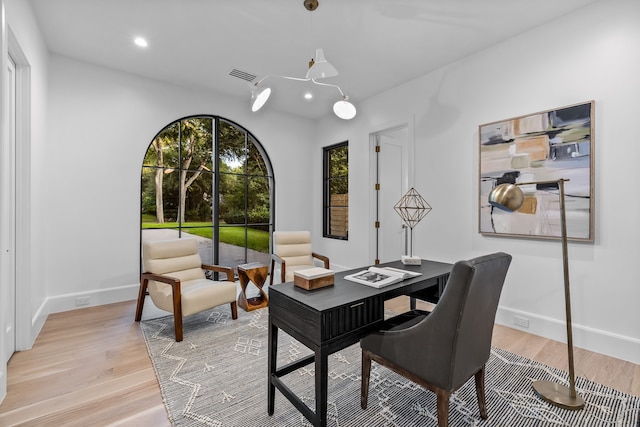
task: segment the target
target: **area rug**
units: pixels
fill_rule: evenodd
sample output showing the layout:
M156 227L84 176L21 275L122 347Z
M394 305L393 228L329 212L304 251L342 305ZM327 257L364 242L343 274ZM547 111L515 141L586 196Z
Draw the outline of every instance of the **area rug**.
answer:
M184 318L184 342L174 342L173 320L171 316L140 322L172 425L179 426L253 427L278 426L310 426L309 422L276 390L275 415L267 415L267 308L249 312L239 311L238 320L232 320L227 306ZM582 378L577 378L576 385L587 406L581 411L564 410L547 404L535 395L531 386L532 380L545 379L566 384L567 373L493 347L486 374L488 420L482 420L479 415L474 383L470 381L452 396L450 406L450 426L570 427L640 427L640 397L631 396ZM436 400L434 394L383 367L372 363L368 410L360 408L360 346L356 344L329 357L328 426L437 426ZM284 377L284 381L309 407L314 408L314 372L312 364ZM281 331L279 335L278 367L311 353L306 347Z

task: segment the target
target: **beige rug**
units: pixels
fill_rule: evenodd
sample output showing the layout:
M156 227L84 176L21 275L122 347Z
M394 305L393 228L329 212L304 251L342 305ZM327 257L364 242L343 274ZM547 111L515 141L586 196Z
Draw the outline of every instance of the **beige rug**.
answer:
M173 321L171 316L143 321L141 325L171 421L176 426L258 427L271 426L310 426L307 420L276 390L275 415L267 416L267 328L268 308L249 312L238 310L239 318L232 321L228 307L224 306L184 319L184 342L176 343L173 337ZM577 378L577 388L587 405L582 411L568 411L553 407L536 397L531 387L531 380L544 379L566 382L566 373L498 349L493 349L487 368L486 384L489 419L484 422L479 416L473 380L469 382L451 398L450 426L561 427L640 427L640 398L628 395L581 378ZM379 365L373 363L368 410L360 409L360 352L358 344L330 356L328 426L437 426L435 395ZM285 382L314 409L313 364L285 377ZM310 353L308 349L280 331L278 353L280 366Z

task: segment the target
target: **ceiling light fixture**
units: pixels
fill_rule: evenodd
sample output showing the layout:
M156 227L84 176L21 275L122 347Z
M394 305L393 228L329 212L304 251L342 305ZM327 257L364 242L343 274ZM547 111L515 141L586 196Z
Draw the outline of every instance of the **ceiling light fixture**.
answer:
M338 76L338 72L336 68L326 60L324 53L322 48L316 48L315 57L309 61L309 68L304 78L274 75L267 75L251 83L251 108L254 113L263 107L271 93L271 89L261 84L268 78L275 77L292 80L301 81L310 81L316 85L332 87L336 88L340 94L340 99L334 104L333 109L334 113L340 118L345 120L349 120L355 117L357 112L356 107L349 101L349 97L345 94L338 85L316 81L322 79ZM306 9L313 12L318 6L318 0L304 0L303 4ZM305 94L305 99L309 99Z
M148 43L147 40L142 37L136 37L134 40L134 42L137 46L145 48L146 47L148 47Z

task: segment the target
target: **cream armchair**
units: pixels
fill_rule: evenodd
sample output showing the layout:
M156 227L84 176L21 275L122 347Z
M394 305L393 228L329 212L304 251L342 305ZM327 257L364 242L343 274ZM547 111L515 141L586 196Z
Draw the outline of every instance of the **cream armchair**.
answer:
M207 265L202 264L198 250L197 243L193 238L161 241L149 241L143 243L143 268L145 272L141 275L141 279L135 320L140 321L147 290L153 302L158 308L174 314L175 334L176 341L183 341L182 318L226 303L230 303L232 318L237 320L236 287L233 268L227 267ZM226 273L226 281L214 281L206 278L204 270Z
M323 262L323 266L328 269L330 263L328 257L312 252L311 243L311 233L308 231L273 231L273 253L271 258L270 281L270 285L273 285L276 263L280 264L280 271L281 283L293 281L295 271L316 267L314 260L315 258Z

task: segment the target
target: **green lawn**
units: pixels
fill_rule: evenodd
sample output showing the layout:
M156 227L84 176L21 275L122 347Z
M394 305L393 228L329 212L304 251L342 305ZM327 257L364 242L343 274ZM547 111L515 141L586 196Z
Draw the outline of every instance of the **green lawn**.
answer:
M221 242L243 247L245 246L245 231L247 232L248 248L269 254L269 232L236 226L219 226L220 234L220 240ZM213 230L211 222L191 222L183 224L182 231L206 238L211 239ZM177 229L178 224L175 222L161 224L155 223L155 216L143 216L142 229L160 229L164 228L171 229Z

